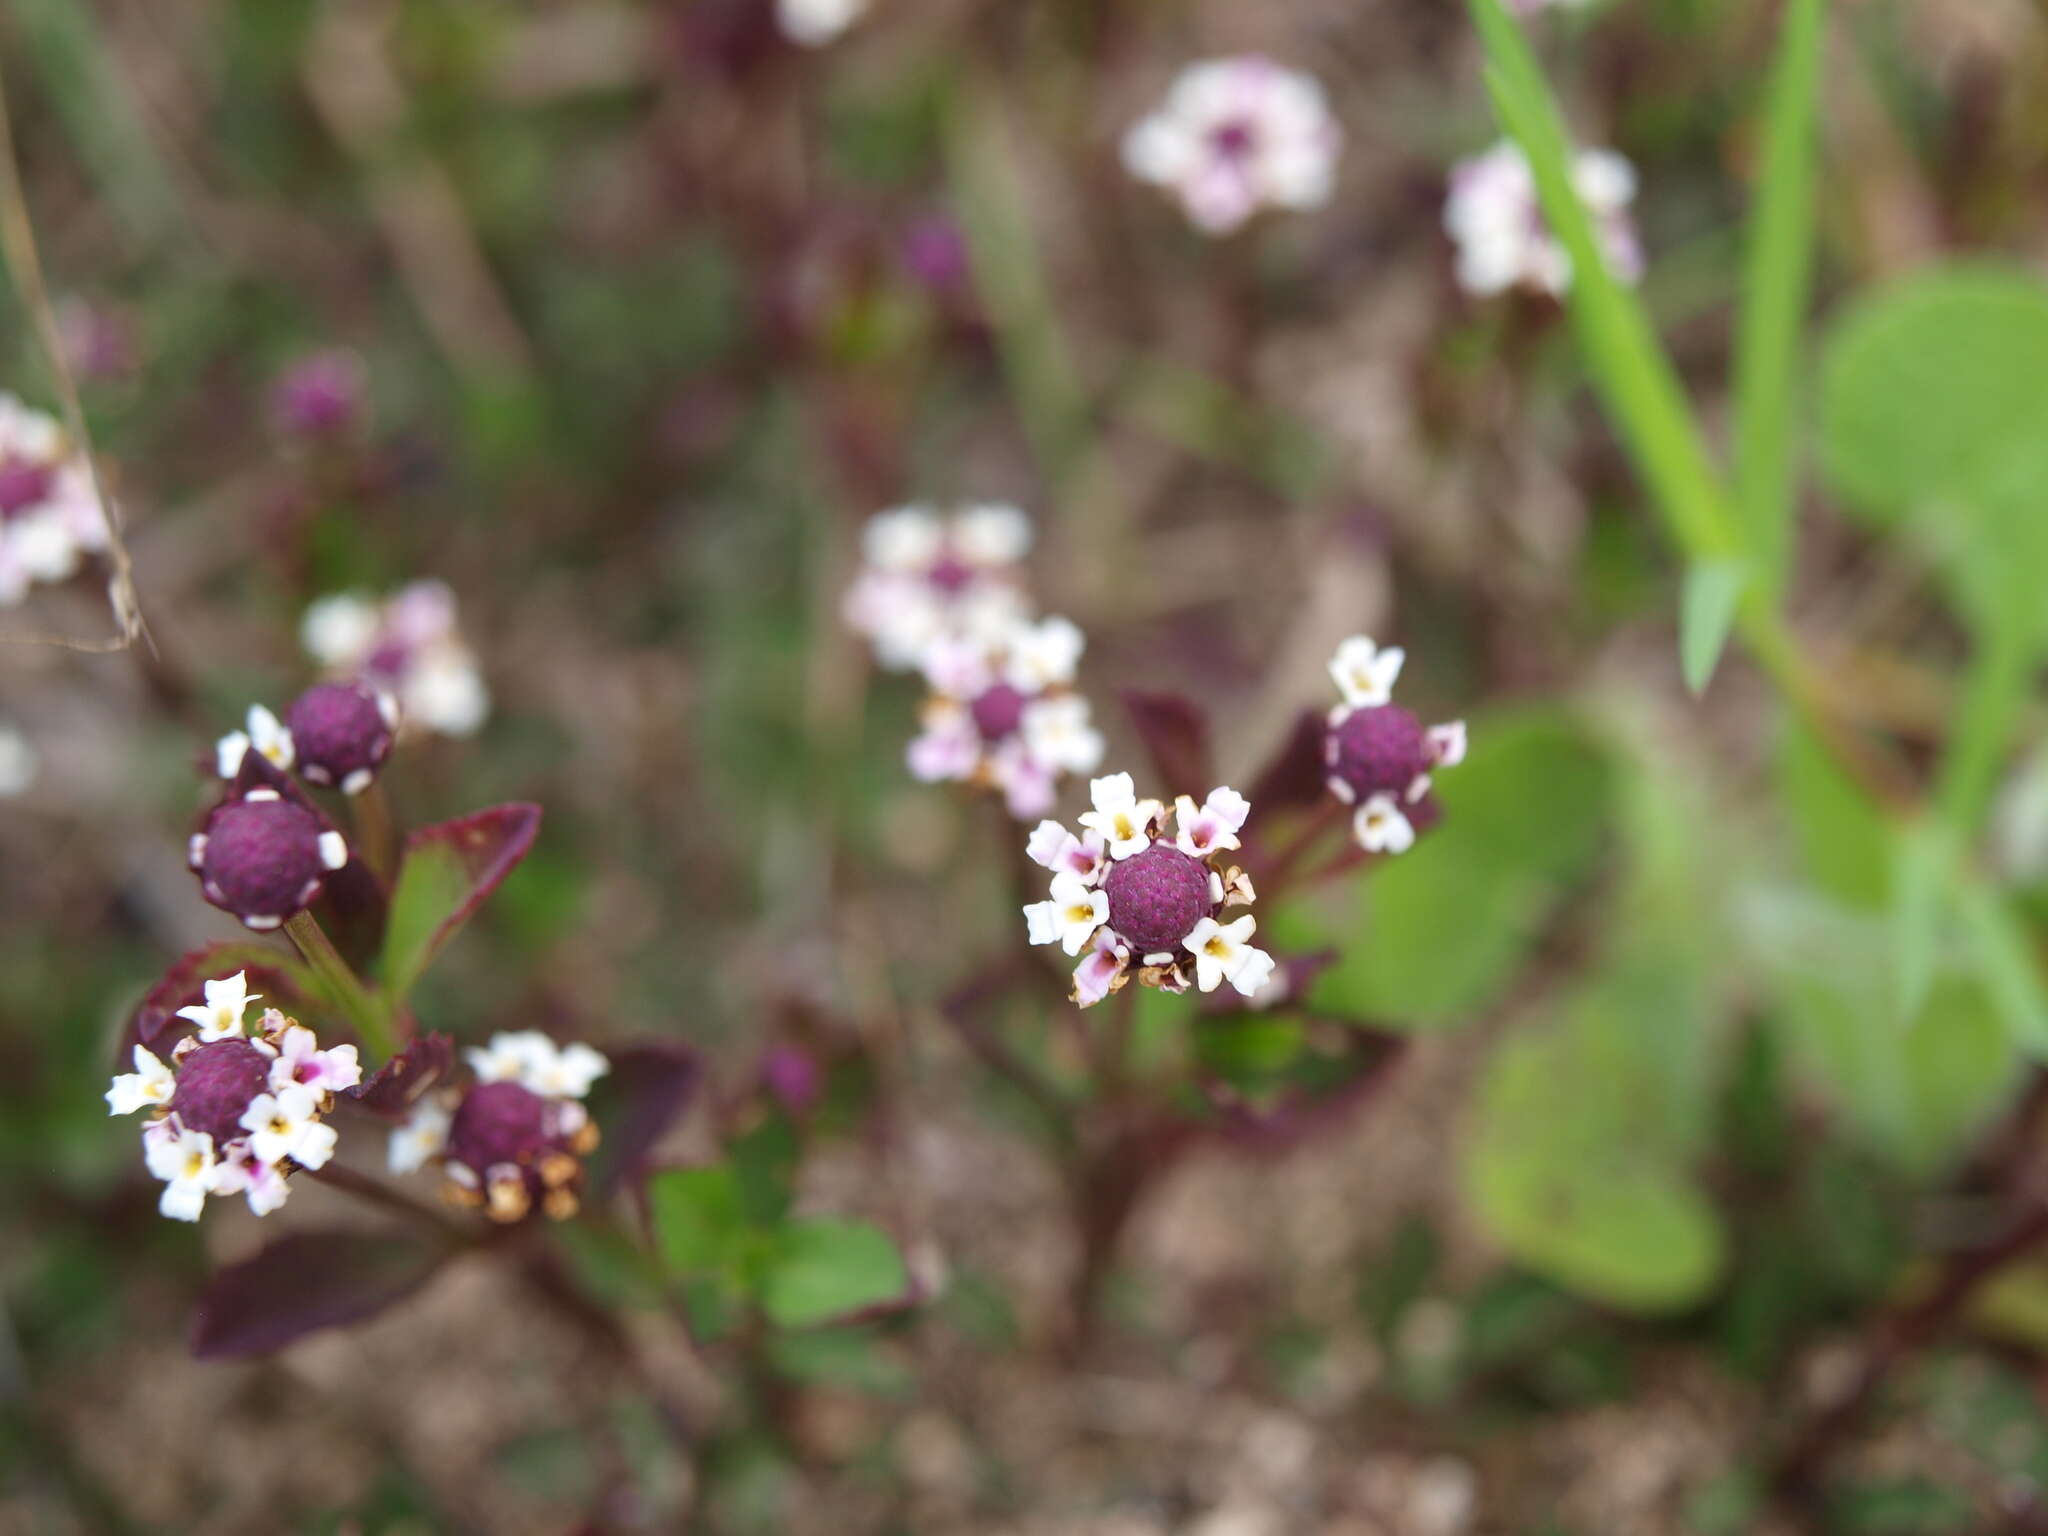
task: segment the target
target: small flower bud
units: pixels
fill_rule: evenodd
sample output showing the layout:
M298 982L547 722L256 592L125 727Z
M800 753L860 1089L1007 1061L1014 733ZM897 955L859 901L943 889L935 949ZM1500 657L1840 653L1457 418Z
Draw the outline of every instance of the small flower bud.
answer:
M367 788L391 752L398 709L390 696L356 683L322 683L305 690L286 712L286 722L296 749L300 772L311 783L336 786L352 796Z
M200 878L205 899L256 930L275 929L317 899L327 874L347 864L348 850L340 834L326 828L314 812L271 789L259 788L217 807L191 842L188 859Z

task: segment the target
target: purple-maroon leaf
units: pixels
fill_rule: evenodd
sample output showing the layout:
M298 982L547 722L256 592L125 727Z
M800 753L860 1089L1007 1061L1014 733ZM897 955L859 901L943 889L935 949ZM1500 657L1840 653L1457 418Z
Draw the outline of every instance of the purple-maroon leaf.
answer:
M191 1349L198 1358L229 1358L267 1353L317 1330L356 1323L373 1316L412 1294L430 1278L451 1251L410 1235L334 1230L296 1233L274 1241L250 1258L225 1267L213 1276L202 1293L191 1331Z
M592 1116L603 1137L589 1164L589 1185L598 1199L610 1194L620 1183L641 1173L651 1152L688 1107L701 1075L696 1053L679 1042L650 1042L607 1052L612 1067L593 1094Z
M1213 785L1207 717L1199 707L1180 695L1123 689L1122 699L1153 765L1160 794L1169 801L1182 792L1201 800Z
M1256 813L1302 809L1314 806L1327 795L1325 752L1326 717L1309 709L1298 716L1280 749L1261 770L1249 794Z
M294 959L272 944L257 940L240 940L210 945L182 956L164 973L131 1015L119 1047L120 1070L130 1070L133 1045L140 1044L155 1051L163 1038L191 1027L177 1016L178 1009L204 1001L203 983L245 972L251 992L262 994L264 1002L290 1013L304 1010L312 988Z
M418 1037L357 1086L343 1090L343 1095L370 1112L392 1118L403 1118L417 1100L435 1084L450 1075L454 1066L454 1043L448 1035L437 1032Z
M383 944L381 974L391 996L402 1001L433 958L528 853L537 835L542 810L536 805L514 802L416 831L408 839Z

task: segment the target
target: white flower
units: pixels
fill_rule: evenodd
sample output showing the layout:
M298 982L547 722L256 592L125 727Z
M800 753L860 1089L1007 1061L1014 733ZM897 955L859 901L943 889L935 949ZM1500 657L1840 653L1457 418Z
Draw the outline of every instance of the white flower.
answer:
M355 594L335 594L318 600L309 606L301 620L300 635L302 647L323 667L351 669L375 646L380 622L376 606Z
M923 730L906 748L906 760L911 774L921 782L946 782L970 779L982 758L982 742L969 709L947 699L933 700L925 709Z
M60 426L46 414L28 409L12 395L0 394L0 606L22 601L32 583L64 581L76 572L86 554L106 548L108 537L106 520L84 459L73 452Z
M252 748L279 770L290 770L295 760L295 747L291 733L270 710L260 704L251 706L248 712L246 730L230 732L219 739L216 750L218 776L231 780L239 773L245 755Z
M1369 797L1354 814L1354 830L1359 846L1369 852L1399 854L1411 847L1415 839L1414 827L1392 795L1379 794Z
M793 42L806 47L823 46L840 36L866 10L867 0L777 0L777 18L783 33Z
M1328 666L1347 706L1355 708L1381 706L1388 703L1405 661L1405 651L1398 647L1380 648L1367 636L1355 635L1341 642Z
M220 1173L211 1135L181 1127L173 1119L155 1122L144 1131L145 1164L151 1174L167 1184L158 1205L163 1216L186 1221L198 1221L206 1198L214 1188Z
M1318 81L1261 57L1249 56L1198 63L1182 72L1161 108L1132 127L1122 143L1125 166L1136 178L1174 190L1189 218L1206 233L1225 234L1239 227L1263 207L1304 209L1329 201L1341 135Z
M915 504L877 512L868 521L862 533L862 555L867 564L883 570L904 572L921 570L937 559L943 548L945 533L944 525L929 505Z
M1255 919L1248 913L1227 924L1218 924L1214 918L1202 917L1182 943L1195 958L1197 985L1202 992L1211 992L1226 978L1248 997L1262 986L1272 970L1271 958L1248 943L1256 927Z
M1079 821L1102 836L1112 859L1121 860L1140 852L1150 844L1150 829L1163 813L1161 802L1152 799L1138 800L1130 773L1120 773L1091 780L1090 789L1093 811L1081 814Z
M1108 996L1128 964L1130 950L1105 928L1096 935L1093 948L1074 973L1074 1000L1082 1007L1089 1007Z
M257 1217L266 1216L283 1205L289 1196L290 1184L277 1164L260 1160L247 1142L238 1142L230 1146L217 1168L213 1193L225 1196L245 1193L250 1208Z
M1030 942L1037 945L1059 942L1069 955L1078 955L1094 934L1108 920L1108 896L1103 890L1089 886L1073 874L1061 872L1051 882L1050 900L1024 907Z
M203 987L204 1003L192 1005L177 1010L177 1017L191 1021L197 1026L197 1037L203 1044L244 1034L244 1019L248 1006L261 997L247 992L246 972L238 972L233 977L206 981Z
M1079 627L1063 617L1053 616L1032 624L1018 625L1008 638L1004 677L1014 687L1029 694L1073 682L1079 659L1085 648L1085 638Z
M1285 988L1283 980L1274 991L1276 979L1276 962L1271 953L1253 947L1247 951L1235 974L1230 977L1233 986L1256 1006L1270 1007L1284 996Z
M39 765L38 756L26 737L11 726L0 725L0 799L12 798L25 792L35 780Z
M238 1123L250 1132L249 1145L255 1159L264 1163L275 1163L288 1156L308 1169L319 1169L330 1159L337 1137L335 1130L319 1121L319 1096L310 1088L294 1083L270 1092L253 1097Z
M479 1082L523 1081L535 1062L553 1056L554 1044L544 1033L529 1030L496 1033L483 1048L470 1048L465 1054Z
M1558 297L1570 287L1570 257L1545 223L1534 179L1523 153L1512 141L1505 141L1453 168L1444 214L1445 227L1457 246L1457 274L1461 287L1478 296L1491 296L1519 286ZM1628 161L1611 150L1580 151L1574 166L1575 186L1593 220L1609 267L1619 280L1632 283L1642 274L1642 254L1627 210L1636 193L1636 176Z
M138 1043L133 1047L132 1058L136 1069L134 1073L117 1075L105 1095L111 1115L130 1115L142 1108L167 1104L175 1091L175 1078L170 1068L158 1057Z
M1029 519L1017 507L1001 504L979 504L964 508L954 519L952 537L961 559L982 567L1012 565L1022 560L1033 544L1033 530Z
M1461 720L1430 727L1426 734L1426 739L1435 762L1438 767L1452 767L1462 763L1466 756L1468 743L1466 724Z
M532 1050L520 1081L531 1091L544 1097L580 1099L587 1095L596 1078L610 1070L608 1059L593 1048L580 1042L560 1047L548 1040L545 1050Z
M1027 855L1035 862L1055 872L1070 872L1086 883L1093 883L1100 877L1105 865L1104 847L1100 837L1092 833L1084 839L1078 838L1064 826L1046 819L1035 827L1027 842Z
M408 1119L391 1131L388 1149L388 1163L391 1173L404 1174L417 1171L444 1149L452 1119L451 1111L430 1096L414 1104Z
M461 738L475 733L488 717L492 700L481 675L465 650L459 653L441 652L428 655L398 684L398 696L402 717L445 735Z
M1211 791L1205 804L1198 809L1190 796L1182 795L1176 800L1177 846L1191 857L1206 858L1210 853L1239 848L1240 841L1236 834L1242 827L1250 811L1249 801L1225 785Z
M1033 761L1053 773L1088 773L1100 765L1105 749L1104 737L1092 726L1092 710L1083 696L1070 694L1032 701L1022 712L1020 727L1024 748Z
M271 1068L271 1084L278 1090L295 1083L318 1093L328 1093L356 1086L363 1079L357 1047L347 1043L322 1051L313 1030L293 1022L285 1026L276 1044L279 1054Z
M1053 770L1032 755L1022 740L1013 738L1002 743L986 762L991 779L1003 792L1008 812L1019 821L1042 815L1054 805L1056 796Z

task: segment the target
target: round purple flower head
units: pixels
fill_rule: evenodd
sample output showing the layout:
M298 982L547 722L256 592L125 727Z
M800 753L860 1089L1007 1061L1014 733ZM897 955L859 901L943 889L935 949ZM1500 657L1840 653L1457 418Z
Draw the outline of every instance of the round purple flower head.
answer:
M1091 780L1093 810L1080 818L1085 833L1079 837L1054 821L1040 822L1026 847L1031 859L1053 871L1049 900L1024 908L1032 944L1060 943L1070 956L1088 952L1075 973L1073 999L1086 1008L1124 986L1134 965L1138 982L1172 992L1215 990L1225 980L1247 998L1256 995L1274 974L1273 957L1249 943L1257 924L1249 912L1225 923L1224 912L1253 902L1252 883L1240 867L1212 868L1215 858L1237 846L1250 804L1229 787L1216 787L1200 807L1183 794L1170 810L1158 800L1138 800L1129 773Z
M1380 648L1363 635L1348 638L1339 647L1329 666L1345 700L1331 711L1323 746L1328 788L1343 804L1355 806L1354 833L1361 847L1371 852L1399 853L1411 847L1419 831L1436 820L1434 802L1428 799L1434 770L1461 763L1466 752L1466 730L1462 720L1425 729L1413 713L1391 702L1392 690L1406 658L1399 647Z
M496 1034L487 1047L467 1053L478 1080L452 1105L435 1095L416 1103L409 1119L391 1134L390 1165L394 1173L408 1173L438 1160L444 1177L443 1196L452 1204L481 1208L491 1220L506 1224L524 1219L536 1206L552 1219L566 1219L577 1212L583 1159L598 1144L599 1131L580 1101L610 1065L601 1054L583 1043L559 1046L538 1031Z
M287 710L285 720L294 744L300 773L310 782L338 787L352 796L368 788L392 749L398 713L394 697L359 683L319 683L305 691Z
M365 396L365 369L361 358L348 350L334 349L312 353L292 364L273 386L272 405L277 420L287 431L309 437L325 437L339 434L353 426L361 414Z
M326 876L348 863L348 848L340 833L327 828L314 812L270 787L258 787L215 808L188 847L188 862L200 878L203 894L210 903L238 917L248 928L261 931L277 928L318 898Z

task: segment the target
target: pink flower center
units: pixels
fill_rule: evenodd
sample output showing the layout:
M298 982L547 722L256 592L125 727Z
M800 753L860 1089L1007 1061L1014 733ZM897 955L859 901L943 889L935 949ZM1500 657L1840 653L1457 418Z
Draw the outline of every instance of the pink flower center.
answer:
M1182 942L1212 907L1208 866L1169 843L1155 841L1145 850L1111 865L1103 885L1109 899L1109 924L1139 955L1180 950Z
M975 578L976 573L973 567L949 551L940 557L927 571L927 580L934 587L949 594L955 594L967 587Z
M1250 123L1241 119L1225 122L1213 131L1211 141L1216 154L1225 159L1235 161L1249 156L1256 145L1256 135Z
M9 455L0 459L0 518L12 518L48 500L53 476L47 467L18 456Z
M972 702L970 709L976 728L985 741L993 743L1013 734L1019 727L1025 702L1024 694L1008 684L999 683L985 691Z

